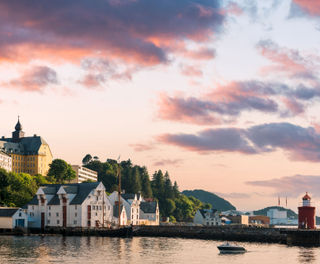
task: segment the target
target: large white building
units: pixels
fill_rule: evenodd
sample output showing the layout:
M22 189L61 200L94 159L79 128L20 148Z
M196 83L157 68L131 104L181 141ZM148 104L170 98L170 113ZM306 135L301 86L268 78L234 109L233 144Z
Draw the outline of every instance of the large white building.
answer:
M104 185L100 182L95 182L93 183L63 184L50 184L39 187L38 191L31 201L27 204L27 210L29 217L29 227L34 228L57 227L106 227L111 224L113 215L113 208L106 194Z
M98 176L97 172L82 166L76 165L72 165L72 169L76 172L76 177L72 182L76 183L80 183L88 180L96 182L98 180Z
M12 160L11 156L7 154L3 151L0 150L0 168L2 168L9 172L12 171Z
M296 219L291 219L287 217L287 211L283 210L279 210L278 208L272 208L274 209L270 209L267 211L267 215L270 219L270 224L273 225L296 225L298 224L298 220Z
M160 218L158 202L154 201L142 201L140 204L140 209L139 224L142 225L159 225L159 218Z

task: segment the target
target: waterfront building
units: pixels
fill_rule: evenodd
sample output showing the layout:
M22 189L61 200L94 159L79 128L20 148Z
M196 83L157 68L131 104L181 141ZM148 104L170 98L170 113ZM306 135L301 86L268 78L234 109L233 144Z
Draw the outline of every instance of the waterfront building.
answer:
M2 168L9 172L12 171L12 160L11 156L4 152L0 150L0 168Z
M112 224L114 225L118 225L119 223L119 209L118 202L116 202L116 203L113 207L113 213ZM121 203L120 210L120 226L124 226L127 225L127 216L125 208Z
M57 227L105 227L110 225L112 220L112 207L105 190L105 186L100 182L96 182L92 183L59 184L49 184L41 186L34 197L27 205L27 210L29 217L29 226L34 228Z
M129 194L123 193L122 192L120 201L123 206L125 207L127 219L127 225L139 225L140 205L141 201L143 200L141 195L139 194ZM113 206L115 206L118 201L118 193L119 192L115 191L109 196L110 201Z
M302 197L303 203L302 201L302 206L298 207L298 227L304 229L313 229L317 228L315 226L316 221L315 220L315 207L311 205L311 197L310 197L307 192L303 198Z
M76 178L70 182L73 183L80 183L84 181L90 180L96 182L98 179L98 174L97 172L82 166L76 165L72 165L72 169L76 172Z
M159 211L159 206L157 201L142 201L140 204L140 209L139 224L142 225L159 225L159 216L160 218Z
M249 217L246 215L223 215L226 216L231 222L231 224L244 225L249 225Z
M198 209L196 213L194 218L193 221L194 224L199 224L208 226L212 226L221 225L221 220L219 212L215 209Z
M250 215L249 218L249 224L252 225L256 225L269 226L270 224L270 218L268 216L260 215Z
M52 162L52 154L49 146L45 140L40 136L35 135L30 137L25 137L25 134L22 129L22 127L19 118L11 138L6 138L3 136L0 140L0 150L6 153L11 156L12 160L12 171L18 173L28 173L32 175L40 174L47 175L49 168L49 166Z
M0 207L0 229L13 229L17 227L21 227L26 228L28 227L28 216L21 208L5 207Z

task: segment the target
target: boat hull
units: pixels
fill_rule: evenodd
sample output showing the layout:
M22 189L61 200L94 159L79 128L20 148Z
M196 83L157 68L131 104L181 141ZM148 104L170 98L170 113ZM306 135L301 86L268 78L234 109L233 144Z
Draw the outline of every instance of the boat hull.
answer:
M220 252L220 253L227 254L235 254L244 253L246 252L245 248L241 247L233 246L218 246L218 248Z

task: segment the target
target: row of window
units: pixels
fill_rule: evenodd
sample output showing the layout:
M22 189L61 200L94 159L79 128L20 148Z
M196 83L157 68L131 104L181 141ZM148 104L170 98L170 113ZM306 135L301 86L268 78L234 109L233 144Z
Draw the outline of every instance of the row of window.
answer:
M19 157L21 156L13 156L13 159L17 160L28 161L35 161L35 157L30 157L26 156L28 157L23 156Z

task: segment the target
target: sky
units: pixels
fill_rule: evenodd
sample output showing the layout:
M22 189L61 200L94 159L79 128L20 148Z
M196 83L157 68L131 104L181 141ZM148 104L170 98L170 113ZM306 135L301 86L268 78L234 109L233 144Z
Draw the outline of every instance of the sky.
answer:
M134 164L147 166L150 176L156 170L168 171L172 180L177 182L181 190L203 189L217 194L228 200L240 210L251 210L278 204L278 195L283 206L288 196L288 207L296 211L302 196L306 191L310 193L316 206L320 206L320 116L320 77L320 2L312 0L237 0L160 0L76 0L64 1L6 0L0 2L0 101L1 121L0 134L9 138L19 115L26 135L40 134L49 144L55 158L61 158L72 164L79 164L87 152L103 161L108 158L115 159L120 155L122 160L131 159Z

